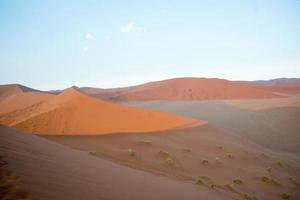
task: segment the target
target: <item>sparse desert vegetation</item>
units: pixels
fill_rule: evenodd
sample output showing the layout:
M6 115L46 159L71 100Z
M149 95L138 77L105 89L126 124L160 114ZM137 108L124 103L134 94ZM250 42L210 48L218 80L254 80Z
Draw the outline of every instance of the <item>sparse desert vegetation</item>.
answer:
M292 199L292 195L290 193L286 192L282 193L281 192L280 196L282 199L287 200L291 200Z
M159 153L161 155L165 157L169 157L170 156L169 152L164 150L160 150Z
M210 162L206 159L204 159L200 162L204 165L208 165L209 163Z
M20 188L20 184L21 180L18 176L14 175L16 174L7 168L7 164L9 164L5 161L3 156L0 156L0 199L3 200L30 200L32 199L31 194L24 190Z
M245 193L242 195L244 199L249 200L256 200L258 199L254 196L247 193Z
M226 157L230 158L231 160L233 158L233 154L231 153L226 153Z
M128 151L128 155L133 157L134 155L135 157L135 153L133 149L130 148L126 151Z
M300 188L300 182L294 178L293 177L289 177L288 180L294 184L296 186Z
M271 184L279 186L280 185L281 185L278 181L273 178L265 176L262 176L261 179L262 182Z
M150 140L141 140L140 143L148 145L152 145L152 141Z
M234 179L233 182L234 183L238 185L244 184L242 183L244 182L240 179Z
M165 160L165 164L169 166L173 166L174 164L174 163L173 159L169 157L170 158L166 158Z

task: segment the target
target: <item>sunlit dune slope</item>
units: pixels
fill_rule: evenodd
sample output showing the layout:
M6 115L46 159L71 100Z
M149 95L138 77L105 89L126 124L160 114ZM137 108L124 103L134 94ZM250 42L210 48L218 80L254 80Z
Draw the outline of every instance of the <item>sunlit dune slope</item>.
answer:
M53 95L48 93L36 92L23 92L7 97L1 101L0 102L0 115L6 113L21 109L23 109L29 106L45 101L50 99L55 96Z
M27 92L38 91L28 87L26 87L22 85L16 84L8 84L6 85L0 85L0 101L9 96L16 95L14 94L19 94L25 92Z
M24 109L14 111L0 116L0 123L15 127L19 129L34 133L47 134L61 134L65 135L72 134L80 135L91 134L103 134L119 132L138 132L155 131L176 128L201 122L196 120L170 114L139 108L134 108L96 99L83 94L72 88L70 88L62 93L43 103L33 105Z

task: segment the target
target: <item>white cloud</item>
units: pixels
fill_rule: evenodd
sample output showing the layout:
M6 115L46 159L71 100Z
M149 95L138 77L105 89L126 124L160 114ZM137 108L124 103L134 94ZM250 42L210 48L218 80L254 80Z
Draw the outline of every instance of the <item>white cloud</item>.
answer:
M137 25L132 22L127 24L126 25L120 26L120 30L121 32L134 33L137 35L139 35L144 32L146 31L146 29Z
M84 47L83 50L85 52L86 52L90 49L88 47Z
M95 37L90 33L86 33L85 35L85 39L90 40L95 40Z

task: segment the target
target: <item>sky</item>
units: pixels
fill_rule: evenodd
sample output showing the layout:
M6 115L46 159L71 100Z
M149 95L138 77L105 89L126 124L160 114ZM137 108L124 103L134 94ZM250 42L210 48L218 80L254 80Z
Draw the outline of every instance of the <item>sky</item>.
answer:
M152 81L178 77L213 77L234 80L257 80L284 77L300 77L300 0L188 0L182 1L151 0L147 1L139 0L134 1L126 0L115 1L93 0L0 0L0 84L17 83L43 90L68 88L73 85L80 86L89 86L105 88L127 86Z

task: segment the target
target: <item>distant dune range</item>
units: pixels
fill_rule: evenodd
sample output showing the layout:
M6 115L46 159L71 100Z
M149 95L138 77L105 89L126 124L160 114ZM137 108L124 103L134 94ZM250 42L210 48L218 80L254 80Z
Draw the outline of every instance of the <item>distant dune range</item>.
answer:
M252 81L239 81L235 82L244 85L252 86L266 90L271 91L283 93L300 93L300 79L298 78L281 78L277 79L270 80Z
M12 103L16 103L15 107L21 107L19 109L0 115L0 123L33 133L54 134L103 134L121 132L139 132L164 130L181 127L194 124L205 123L200 121L170 114L152 111L147 109L135 108L100 100L88 96L81 93L74 88L69 88L62 93L56 96L46 96L45 101L34 104L42 95L33 93L22 95L31 100L24 109L23 101L10 97L15 101L8 101L3 100L0 105ZM0 109L0 113L10 107L8 105Z
M18 84L9 84L5 85L1 85L0 88L0 101L5 98L9 96L16 95L14 94L19 94L27 92L37 92L39 91L34 89Z
M274 94L262 89L237 83L230 81L222 79L192 78L177 78L173 79L165 80L162 81L152 82L140 85L125 88L105 89L90 88L84 87L79 89L87 94L100 98L119 100L193 100L216 99L247 99L268 98L281 97L278 95Z

